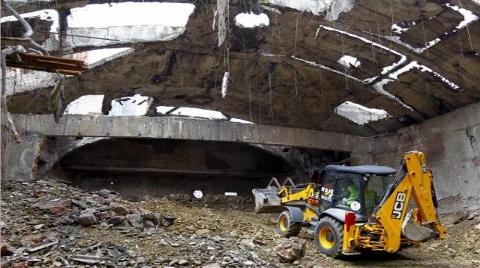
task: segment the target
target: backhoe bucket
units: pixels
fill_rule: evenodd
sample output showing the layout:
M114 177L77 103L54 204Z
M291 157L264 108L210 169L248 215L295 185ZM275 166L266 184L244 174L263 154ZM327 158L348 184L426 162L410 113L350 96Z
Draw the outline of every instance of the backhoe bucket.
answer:
M258 188L251 190L255 198L255 213L277 213L283 211L284 207L282 206L280 198L278 196L278 188L273 186L269 186L266 188Z

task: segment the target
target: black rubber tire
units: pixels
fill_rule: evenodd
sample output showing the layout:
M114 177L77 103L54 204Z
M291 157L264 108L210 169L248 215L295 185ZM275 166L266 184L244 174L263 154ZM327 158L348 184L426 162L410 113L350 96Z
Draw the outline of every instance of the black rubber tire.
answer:
M278 219L277 228L281 235L285 237L290 237L297 236L301 230L301 226L302 227L300 223L294 223L292 222L292 218L290 213L287 209L279 215ZM281 227L283 224L284 228Z
M316 225L315 230L315 243L317 248L320 252L330 256L337 257L342 256L343 238L343 233L344 227L342 223L335 219L327 216L320 219ZM326 243L332 243L332 247L326 247L321 243L320 238L320 233L323 228L328 232L330 240Z

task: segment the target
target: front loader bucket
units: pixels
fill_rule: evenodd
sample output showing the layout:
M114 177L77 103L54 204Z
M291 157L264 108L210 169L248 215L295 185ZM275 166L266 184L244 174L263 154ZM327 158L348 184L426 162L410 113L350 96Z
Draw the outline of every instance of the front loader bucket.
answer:
M278 187L270 186L266 188L258 188L251 190L255 198L255 213L276 213L281 212L284 208L281 203L281 201L278 195Z

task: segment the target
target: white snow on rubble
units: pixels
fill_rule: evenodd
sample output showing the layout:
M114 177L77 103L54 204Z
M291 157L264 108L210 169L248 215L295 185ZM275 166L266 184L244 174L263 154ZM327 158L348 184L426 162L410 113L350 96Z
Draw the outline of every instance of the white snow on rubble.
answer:
M102 115L102 107L104 95L85 95L76 99L68 104L64 112L64 114L87 115Z
M259 15L252 13L241 13L235 16L235 25L242 28L250 28L261 27L265 27L269 25L269 18L265 13L257 14Z
M355 57L348 55L343 55L337 62L347 68L356 68L360 67L361 64L359 60Z
M390 116L385 110L379 109L370 108L363 106L359 104L348 101L345 102L336 107L334 111L336 113L343 117L348 119L359 125L363 125L373 121L376 121L390 117Z
M108 115L111 116L139 116L144 115L147 113L150 106L153 100L153 98L147 96L143 96L139 94L136 94L133 96L116 99L111 101L111 109Z
M326 13L326 19L332 21L337 20L339 16L342 12L348 12L352 9L354 4L354 0L267 0L267 2L273 5L295 9L301 11L311 12L316 15Z

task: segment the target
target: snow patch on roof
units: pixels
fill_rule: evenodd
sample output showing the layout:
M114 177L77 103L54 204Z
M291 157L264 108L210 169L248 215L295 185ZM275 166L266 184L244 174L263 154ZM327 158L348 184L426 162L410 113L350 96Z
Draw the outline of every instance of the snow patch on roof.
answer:
M87 115L102 115L102 107L103 103L104 95L84 95L69 103L65 109L64 114Z
M267 0L267 2L274 5L291 8L294 9L301 11L305 11L310 12L316 15L318 15L325 12L335 0Z
M175 108L174 106L157 106L156 108L156 112L159 114L164 115L168 112Z
M226 116L222 113L218 111L204 109L198 108L185 107L181 107L177 109L170 113L171 115L186 116L202 118L210 119L214 119L227 120Z
M412 22L405 22L392 24L391 28L392 32L397 34L399 35L406 31L407 31L412 28L412 27L416 25L416 22L414 21L410 21Z
M230 121L231 122L239 123L248 124L254 124L253 122L237 118L231 118Z
M453 90L457 91L461 88L458 85L452 82L442 75L434 71L430 68L424 65L420 64L416 61L411 61L410 63L406 65L392 73L388 75L388 77L383 79L375 84L374 83L374 88L375 88L383 90L383 87L387 84L398 79L399 76L411 70L415 69L419 70L423 72L428 72L439 79L449 87Z
M347 68L356 68L360 67L361 63L357 58L349 55L345 55L341 57L337 62L342 65L346 67Z
M111 116L139 116L144 115L147 113L150 106L153 100L151 97L143 96L139 94L135 94L134 96L127 97L116 99L111 101L111 105L112 107L108 115Z
M246 28L264 27L269 25L269 18L265 13L257 14L259 15L252 13L241 13L235 16L235 25L239 27Z
M122 3L100 4L92 4L77 8L71 9L71 15L68 16L68 24L70 28L87 27L96 27L100 28L105 27L119 26L152 25L159 25L181 27L185 27L188 21L189 16L193 13L195 7L193 4L185 3L132 2L124 2Z
M479 19L479 17L477 16L471 11L455 5L449 4L451 3L446 3L445 5L455 11L461 14L464 18L456 27L456 29L460 29L464 28L471 23Z
M324 25L320 25L316 32L315 39L318 35L320 30L324 29L328 31L332 31L340 33L359 40L372 45L379 48L387 51L400 57L399 61L393 63L392 65L386 66L382 69L381 74L382 75L387 73L396 68L402 64L406 62L406 56L394 50L380 44L372 41L368 39L351 33L330 27ZM369 83L377 78L377 76L369 78L362 80L366 83Z
M124 56L133 53L134 49L129 47L124 47L122 48L110 48L91 50L74 54L72 55L73 59L83 60L87 64L89 68L95 67L107 62Z
M350 79L354 80L358 82L364 83L365 82L361 80L344 72L339 71L329 67L322 64L317 63L313 61L311 61L296 57L297 56L291 56L292 59L302 62L309 65L323 69L346 77Z
M371 122L376 121L390 117L390 116L385 110L379 109L370 108L363 106L359 104L348 101L346 101L335 108L335 113L339 114L339 115L348 119L359 125L363 125Z
M337 20L339 16L342 12L348 12L352 9L354 4L354 0L265 0L270 4L279 6L286 7L302 11L310 12L316 15L318 15L326 13L326 19L332 21Z
M395 24L392 25L392 31L398 35L390 36L381 36L384 38L405 47L410 50L418 54L422 53L426 50L441 42L442 38L444 38L466 27L473 22L480 18L471 11L458 6L447 3L444 5L461 14L464 18L456 27L448 31L443 33L436 38L425 43L423 47L418 48L411 45L401 40L400 34L408 30L416 24L414 24L410 27L404 27L403 29L401 25ZM427 19L428 20L435 18L435 16Z

